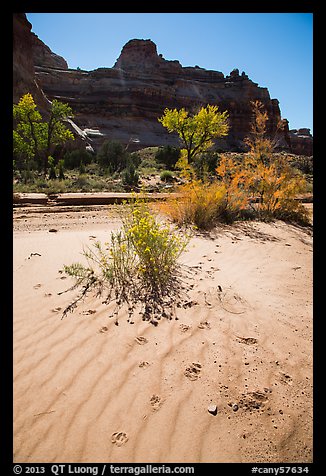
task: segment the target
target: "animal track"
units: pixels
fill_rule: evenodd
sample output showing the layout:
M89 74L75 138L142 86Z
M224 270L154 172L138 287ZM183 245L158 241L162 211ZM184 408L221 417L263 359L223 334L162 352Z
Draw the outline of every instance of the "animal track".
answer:
M149 366L150 365L149 362L145 361L143 361L139 363L139 367L141 368L145 368Z
M152 395L151 400L150 398L150 403L153 408L154 411L157 411L160 407L162 405L163 401L161 397L157 395Z
M198 326L199 329L210 329L211 327L210 323L207 321L202 321Z
M141 336L139 336L135 338L135 340L139 345L143 345L147 343L148 343L148 341L145 337Z
M253 391L255 392L251 392L243 393L242 396L239 401L239 406L245 410L251 411L259 409L265 405L268 400L267 396L264 392L260 391Z
M180 327L179 325L181 332L184 332L182 333L189 331L187 330L191 329L191 326L189 325L184 324L180 324Z
M285 384L292 385L293 381L292 377L289 375L283 372L279 372L278 376L278 380L282 383Z
M255 338L247 337L249 338L241 337L237 337L237 341L241 343L243 343L247 345L253 345L258 343L258 340Z
M202 367L200 363L193 363L188 367L186 368L184 374L188 379L193 381L198 379L199 375L200 375L201 369Z
M112 434L111 441L114 445L115 444L120 447L121 446L125 444L128 441L128 437L126 433L122 432L116 432Z

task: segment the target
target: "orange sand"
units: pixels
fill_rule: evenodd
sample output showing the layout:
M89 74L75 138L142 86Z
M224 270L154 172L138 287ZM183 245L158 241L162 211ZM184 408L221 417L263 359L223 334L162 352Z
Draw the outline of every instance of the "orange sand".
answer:
M312 462L312 232L279 222L268 224L254 222L221 227L209 235L194 236L181 260L193 270L189 278L191 307L177 309L177 320L162 319L157 328L135 316L134 324L127 323L127 315L121 314L118 327L109 316L111 308L101 303L101 299L89 295L74 312L61 320L62 309L76 296L76 291L58 295L72 283L59 272L63 265L81 260L82 247L96 240L106 241L111 230L119 228L119 219L110 214L107 207L84 208L58 213L41 213L39 209L26 207L14 211L14 462L141 462L170 463L215 462ZM217 405L217 415L208 412L209 405Z

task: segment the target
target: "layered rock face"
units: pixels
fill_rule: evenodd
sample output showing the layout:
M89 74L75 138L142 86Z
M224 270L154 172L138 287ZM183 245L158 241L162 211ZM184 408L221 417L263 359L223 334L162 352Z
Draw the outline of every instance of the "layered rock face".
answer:
M313 137L310 132L310 129L306 128L301 128L297 130L292 128L289 132L291 147L292 152L299 155L312 156L313 154Z
M208 70L198 67L184 67L177 61L165 60L162 55L157 53L157 46L150 40L130 40L123 48L113 68L100 68L93 71L70 70L64 59L55 54L34 35L30 39L36 81L50 100L55 98L69 104L74 111L76 123L96 148L106 139L119 140L133 148L160 145L179 145L177 135L169 134L157 120L163 113L165 108L185 108L191 112L208 104L217 104L221 112L227 110L229 114L230 129L227 138L216 141L217 148L224 150L241 150L244 146L243 139L249 135L252 118L251 101L259 100L264 104L269 116L269 132L274 135L281 117L278 100L270 98L267 88L260 87L236 69L226 76L221 72ZM290 144L288 126L279 138L280 148L289 148Z
M52 52L50 48L41 41L38 36L32 33L32 46L33 62L35 66L40 66L52 68L63 69L68 69L68 65L65 59L58 55Z
M280 112L277 100L271 100L267 88L262 88L248 78L247 74L235 70L225 77L223 73L196 67L182 67L178 61L168 61L157 53L156 45L150 40L131 40L124 46L120 55L113 68L102 68L89 72L36 66L36 78L47 96L51 98L57 98L70 104L76 114L75 120L81 128L97 129L107 138L120 140L127 142L134 137L138 138L140 146L178 144L178 138L168 133L156 119L163 114L165 108L185 108L191 112L206 104L218 104L220 111L228 110L230 120L230 131L227 138L219 141L218 146L224 149L240 149L243 145L243 139L249 134L252 115L250 102L259 99L265 106L270 117L269 126L271 133L275 132L277 124L280 119Z
M49 101L36 79L35 70L35 65L43 65L54 68L69 68L65 60L51 51L35 34L31 32L32 26L28 21L24 13L15 13L13 16L13 102L17 103L22 96L27 93L31 93L38 106L42 113L46 115L49 108Z
M41 108L47 107L47 102L41 89L35 79L35 73L33 53L33 37L31 31L32 26L27 20L25 14L21 13L13 14L13 102L17 103L21 96L29 92L31 93Z

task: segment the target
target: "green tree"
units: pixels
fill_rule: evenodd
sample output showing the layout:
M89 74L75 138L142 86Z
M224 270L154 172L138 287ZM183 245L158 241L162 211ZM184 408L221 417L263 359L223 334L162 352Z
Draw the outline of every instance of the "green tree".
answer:
M64 156L64 166L68 169L72 169L77 168L80 166L81 162L85 165L87 165L91 163L93 159L93 157L91 153L84 149L76 149L69 152L66 152Z
M220 158L220 153L212 150L208 150L203 153L198 155L193 165L196 173L196 177L200 180L207 181L209 176L211 181L216 174L216 168L218 165Z
M226 136L229 128L228 123L228 115L227 111L221 112L218 111L218 106L214 105L209 105L201 108L198 113L191 115L183 108L179 110L166 108L162 117L157 120L170 132L176 132L181 140L183 148L181 151L181 163L184 169L190 166L197 156L210 149L213 145L213 139L220 137Z
M56 146L65 144L69 140L73 140L74 136L64 123L66 119L73 116L71 108L68 105L56 100L52 101L49 113L49 118L45 121L38 110L32 95L28 92L20 100L18 104L14 104L13 109L13 115L16 125L13 134L13 142L14 156L21 158L26 162L32 159L35 159L46 175L49 164L48 160L55 150Z
M37 158L39 155L39 147L41 147L40 141L42 133L42 119L41 114L37 111L35 103L31 94L25 94L20 100L18 104L13 106L13 116L16 123L16 127L13 132L13 148L14 156L27 162L30 159Z
M118 141L114 141L105 140L99 150L97 155L97 159L101 167L108 169L110 173L119 172L126 168L128 162L129 154L124 146Z

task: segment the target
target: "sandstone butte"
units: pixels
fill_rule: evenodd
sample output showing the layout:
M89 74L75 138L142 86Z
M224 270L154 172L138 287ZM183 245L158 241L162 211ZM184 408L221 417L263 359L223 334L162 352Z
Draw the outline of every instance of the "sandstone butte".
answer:
M158 121L165 108L185 108L190 111L207 104L217 104L221 112L227 110L229 114L230 130L227 137L216 141L216 146L219 150L240 151L244 149L243 139L249 135L252 118L251 101L260 100L264 105L269 115L269 133L275 137L278 122L282 120L284 125L283 132L277 135L278 150L285 150L297 154L311 156L313 152L313 140L309 129L289 130L288 121L282 118L278 100L270 98L269 90L252 81L244 71L240 74L237 68L225 76L222 72L204 69L198 66L184 67L176 60L166 60L157 50L155 43L149 39L132 39L122 49L121 54L112 68L100 68L90 71L69 68L65 59L51 51L32 31L32 26L23 12L13 15L13 98L16 103L24 93L31 92L41 111L46 114L50 101L55 98L70 105L75 115L71 126L76 135L84 144L96 150L104 140L118 140L127 145L132 150L149 146L178 145L178 137L168 133Z

